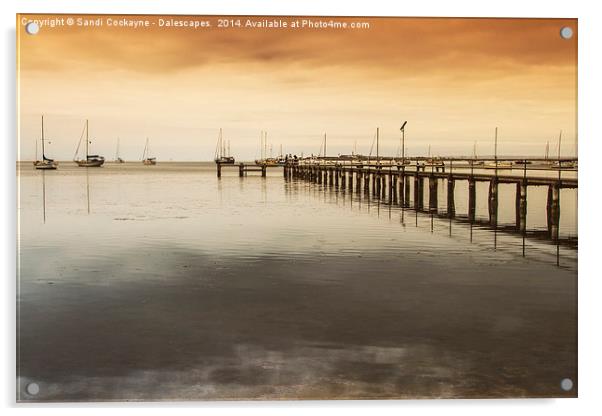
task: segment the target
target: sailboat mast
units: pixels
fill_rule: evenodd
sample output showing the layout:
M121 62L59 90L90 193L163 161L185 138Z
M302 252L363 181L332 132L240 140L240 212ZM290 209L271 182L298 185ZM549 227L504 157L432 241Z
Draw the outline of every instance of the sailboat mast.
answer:
M268 132L266 130L264 133L264 154L266 159L267 157L267 151L268 147L267 140L267 136Z
M89 134L88 129L89 123L87 119L86 121L86 160L87 160L89 152Z
M327 139L326 133L324 133L324 157L326 157L326 153Z
M42 129L41 133L42 147L42 156L43 156L42 160L46 159L45 158L45 149L44 140L45 142L44 133L44 118L42 114Z
M377 127L376 132L376 148L377 164L379 164L379 131L379 127Z

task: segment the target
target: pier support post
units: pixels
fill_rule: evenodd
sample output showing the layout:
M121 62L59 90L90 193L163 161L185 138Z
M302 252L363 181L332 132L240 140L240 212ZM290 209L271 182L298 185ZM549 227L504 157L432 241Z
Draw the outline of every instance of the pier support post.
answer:
M455 188L455 181L452 177L451 174L448 178L447 183L447 214L449 218L453 218L455 215L455 200L454 196Z
M245 164L241 163L239 165L239 177L243 177L244 175L244 165Z
M498 182L496 178L495 178L490 181L489 188L489 195L488 202L490 223L493 225L497 225L498 209Z
M410 190L411 184L411 176L407 175L406 175L404 179L404 204L405 206L409 206L410 202L410 196L411 188Z
M356 171L356 192L359 193L361 192L362 176L362 170L360 169Z
M333 184L333 175L334 173L333 168L329 168L328 171L329 178L328 181L330 186L334 185Z
M527 186L526 181L522 181L516 184L516 227L521 233L526 231L527 200Z
M217 177L220 178L221 178L221 163L216 163L217 173Z
M267 175L267 169L266 165L262 165L261 175L262 177L266 177Z
M377 184L377 177L376 172L377 171L373 172L371 176L372 176L372 193L376 195L377 189L376 182Z
M438 181L436 177L430 175L429 180L429 210L433 212L437 212L438 208Z
M353 192L353 182L354 180L353 175L353 171L351 167L350 170L348 172L348 183L349 191Z
M418 171L414 178L414 208L418 210L423 207L424 193L424 179L418 175Z
M389 175L389 200L392 204L397 202L397 184L398 176L391 173Z
M339 168L338 167L334 169L334 179L335 183L334 184L337 189L339 187L340 173L341 173Z
M470 222L473 222L475 220L476 206L476 181L471 177L468 184L468 217Z
M405 203L405 172L402 172L399 177L398 179L399 187L399 204L403 206Z
M367 170L369 171L364 172L364 193L367 195L369 195L370 191L370 184L371 176L374 175L370 173L370 170Z
M559 232L560 210L560 187L557 183L553 185L549 185L548 192L547 209L548 225L548 229L551 237L554 241L558 240Z
M344 190L346 189L346 173L345 171L341 169L339 172L340 176L340 181L341 189Z

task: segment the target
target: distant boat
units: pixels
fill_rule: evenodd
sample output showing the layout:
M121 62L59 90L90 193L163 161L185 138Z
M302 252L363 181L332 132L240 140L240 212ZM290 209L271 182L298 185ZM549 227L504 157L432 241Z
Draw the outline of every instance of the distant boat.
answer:
M509 161L498 161L497 164L494 160L493 162L488 162L484 163L483 168L488 169L512 169L513 165L513 163Z
M235 158L230 155L230 147L228 142L228 148L226 152L226 143L223 139L222 133L222 129L220 128L217 142L215 156L215 160L214 158L215 163L224 164L235 164Z
M156 157L150 157L149 139L147 137L145 146L142 157L142 161L144 165L156 165Z
M569 169L573 169L578 167L578 163L577 161L573 161L567 160L569 161L556 161L552 163L552 168L557 169L565 169L563 168Z
M121 158L119 154L120 146L120 140L118 137L117 141L116 154L115 159L115 163L125 163L125 161Z
M35 169L46 170L56 170L58 166L58 162L57 162L52 159L45 157L45 148L44 125L44 119L42 115L41 139L42 147L42 161L36 160L34 164ZM37 156L37 150L36 152L36 158Z
M256 165L274 166L278 166L281 165L280 160L279 158L275 158L271 158L259 159L255 161ZM282 163L284 164L284 158Z
M473 147L473 157L472 166L482 166L484 165L484 161L476 160L478 159L477 152L477 143L475 140Z
M104 163L106 159L102 156L89 154L89 146L90 142L89 135L88 121L87 119L85 125L86 147L86 159L74 159L78 166L83 167L101 167ZM83 134L82 134L75 153L76 157L79 151Z

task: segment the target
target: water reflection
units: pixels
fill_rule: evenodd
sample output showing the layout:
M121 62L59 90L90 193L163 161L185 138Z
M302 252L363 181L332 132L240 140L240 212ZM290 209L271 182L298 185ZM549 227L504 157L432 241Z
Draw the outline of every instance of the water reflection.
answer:
M577 239L572 229L566 227L567 235L561 237L559 225L551 229L548 223L545 229L536 226L531 228L527 227L526 212L519 216L518 205L516 209L517 220L511 223L505 222L500 222L498 218L506 220L509 216L507 210L509 204L506 200L497 207L493 216L491 207L487 208L488 213L484 217L481 210L482 205L476 204L477 208L475 213L462 214L457 212L455 205L446 200L447 194L443 192L438 192L439 198L421 204L407 199L401 204L394 201L403 201L396 196L399 188L395 187L393 192L382 193L378 186L378 179L375 183L374 188L370 187L359 193L353 192L347 194L346 189L341 189L328 185L316 185L297 179L285 182L285 192L297 192L299 183L305 187L309 186L314 192L318 189L329 195L335 194L334 203L339 204L336 195L340 194L351 200L348 205L352 210L354 201L361 212L363 203L365 208L365 212L369 214L372 208L376 208L376 218L380 217L381 208L386 207L389 220L397 210L400 214L400 225L405 226L405 211L410 208L414 213L414 226L418 229L421 215L429 219L429 231L434 234L439 228L436 224L445 219L447 234L451 238L454 234L453 222L469 228L469 243L474 243L474 232L475 226L483 236L490 235L493 250L518 246L521 257L526 257L529 249L538 250L542 247L528 244L529 239L543 242L554 247L554 261L557 266L561 266L561 259L567 259L566 265L572 266L576 263L577 251ZM504 245L500 247L500 233L508 236L517 237L517 241L507 245L507 238L503 239ZM413 188L410 194L422 196L417 201L430 199L430 195L422 195ZM568 207L564 216L569 216L574 212ZM500 191L507 194L507 187L500 185ZM549 208L539 216L549 217ZM443 181L438 181L439 191L444 188ZM472 197L479 201L476 195L483 195L483 189ZM533 196L533 203L537 204L537 197ZM441 196L445 202L441 209ZM413 186L421 186L417 180ZM489 231L484 235L482 231Z
M46 222L46 177L45 179L46 170L42 169L41 171L42 181L42 205L43 219L44 225Z
M240 179L235 172L216 181L214 166L163 164L151 172L139 165L126 164L94 170L66 166L39 179L29 165L20 172L19 383L40 382L40 399L128 399L273 398L450 397L559 396L558 382L561 377L576 378L576 248L566 241L577 232L570 223L559 226L558 249L550 242L547 225L518 230L513 216L514 204L500 204L498 223L494 229L488 216L486 190L479 188L475 216L472 220L467 213L467 187L457 183L455 215L448 214L445 183L439 181L437 210L427 202L418 210L387 194L385 198L296 180L284 181L279 173ZM547 195L544 189L530 205L535 220L545 213ZM51 208L50 220L46 221L47 203ZM563 204L571 198L563 193Z

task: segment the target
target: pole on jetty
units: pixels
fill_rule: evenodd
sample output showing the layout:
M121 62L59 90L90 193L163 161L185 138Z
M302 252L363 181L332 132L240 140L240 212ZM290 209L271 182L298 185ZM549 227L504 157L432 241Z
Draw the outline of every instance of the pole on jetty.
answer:
M402 165L405 165L405 127L407 123L407 121L404 121L400 129L401 133L401 141L402 141L401 145L401 149Z
M220 178L221 178L221 163L217 162L216 164L217 170L217 177Z
M495 175L497 178L498 172L498 163L497 154L498 134L498 129L496 126L495 130L494 149L495 170Z
M377 126L376 133L376 151L377 161L377 165L380 165L379 152L379 129Z

